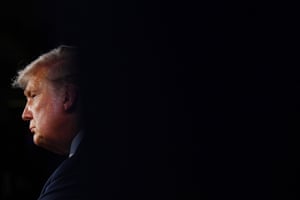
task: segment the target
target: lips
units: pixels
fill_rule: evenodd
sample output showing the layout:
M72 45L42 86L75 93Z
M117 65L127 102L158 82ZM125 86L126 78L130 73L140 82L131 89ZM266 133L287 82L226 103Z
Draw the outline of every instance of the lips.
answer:
M34 131L35 127L30 127L32 128L29 128L32 133L34 133Z

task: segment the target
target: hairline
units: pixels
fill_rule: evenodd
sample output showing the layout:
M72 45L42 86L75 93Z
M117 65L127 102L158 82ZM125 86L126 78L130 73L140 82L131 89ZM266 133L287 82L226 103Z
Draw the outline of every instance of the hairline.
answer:
M74 53L74 47L62 45L48 52L43 54L22 69L18 71L17 75L13 81L12 86L16 88L20 88L24 90L26 88L31 77L33 77L38 73L44 73L43 78L51 82L52 82L54 86L58 79L63 79L68 76L72 75L71 69L67 68L70 66L60 66L63 65L71 65L76 63L73 62L75 58ZM64 82L68 82L67 78ZM57 68L57 71L54 69ZM45 68L45 70L42 69Z

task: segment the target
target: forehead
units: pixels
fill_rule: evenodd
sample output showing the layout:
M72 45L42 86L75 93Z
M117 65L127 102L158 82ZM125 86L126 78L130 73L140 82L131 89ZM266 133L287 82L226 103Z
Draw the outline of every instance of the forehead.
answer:
M24 90L24 94L25 94L30 91L38 89L41 86L45 79L46 75L46 69L42 66L38 66L25 76L26 82L27 82Z
M29 79L25 88L24 93L27 96L32 92L39 90L42 87L43 83L43 79L42 79L38 77L33 77Z

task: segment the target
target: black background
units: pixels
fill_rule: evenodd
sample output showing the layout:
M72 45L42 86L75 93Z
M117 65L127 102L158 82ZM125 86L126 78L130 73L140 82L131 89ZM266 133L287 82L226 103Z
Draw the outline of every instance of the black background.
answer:
M1 123L2 127L0 180L1 186L1 199L35 199L47 177L62 158L34 146L26 124L20 117L25 101L21 91L10 89L10 83L16 71L43 53L61 44L78 46L82 49L83 85L85 89L86 121L93 135L91 157L96 157L93 168L111 175L113 187L120 188L120 196L139 194L141 199L149 198L212 199L223 197L234 199L299 199L299 174L299 75L295 59L297 55L296 24L297 15L293 5L288 6L277 3L225 3L218 1L203 3L164 1L141 2L137 1L84 2L76 1L32 1L23 2L11 1L1 3L0 11L1 29L0 36L1 44Z

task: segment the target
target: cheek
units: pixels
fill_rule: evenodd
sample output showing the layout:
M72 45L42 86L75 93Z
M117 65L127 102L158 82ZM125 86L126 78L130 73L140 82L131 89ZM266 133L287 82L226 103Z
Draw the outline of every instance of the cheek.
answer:
M53 99L49 98L48 99L46 98L42 99L42 97L38 103L37 101L35 105L33 108L34 119L37 126L41 129L47 128L53 126L53 124L58 115L59 115L60 109L59 105L56 98Z
M53 98L51 101L51 105L50 103L47 107L47 112L51 112L53 114L61 112L61 109L63 105L62 104L61 100L58 98Z
M54 137L57 131L56 131L57 129L58 119L55 111L51 109L42 109L37 116L36 121L35 119L36 126L38 129L39 135L41 135L46 138L49 139Z

